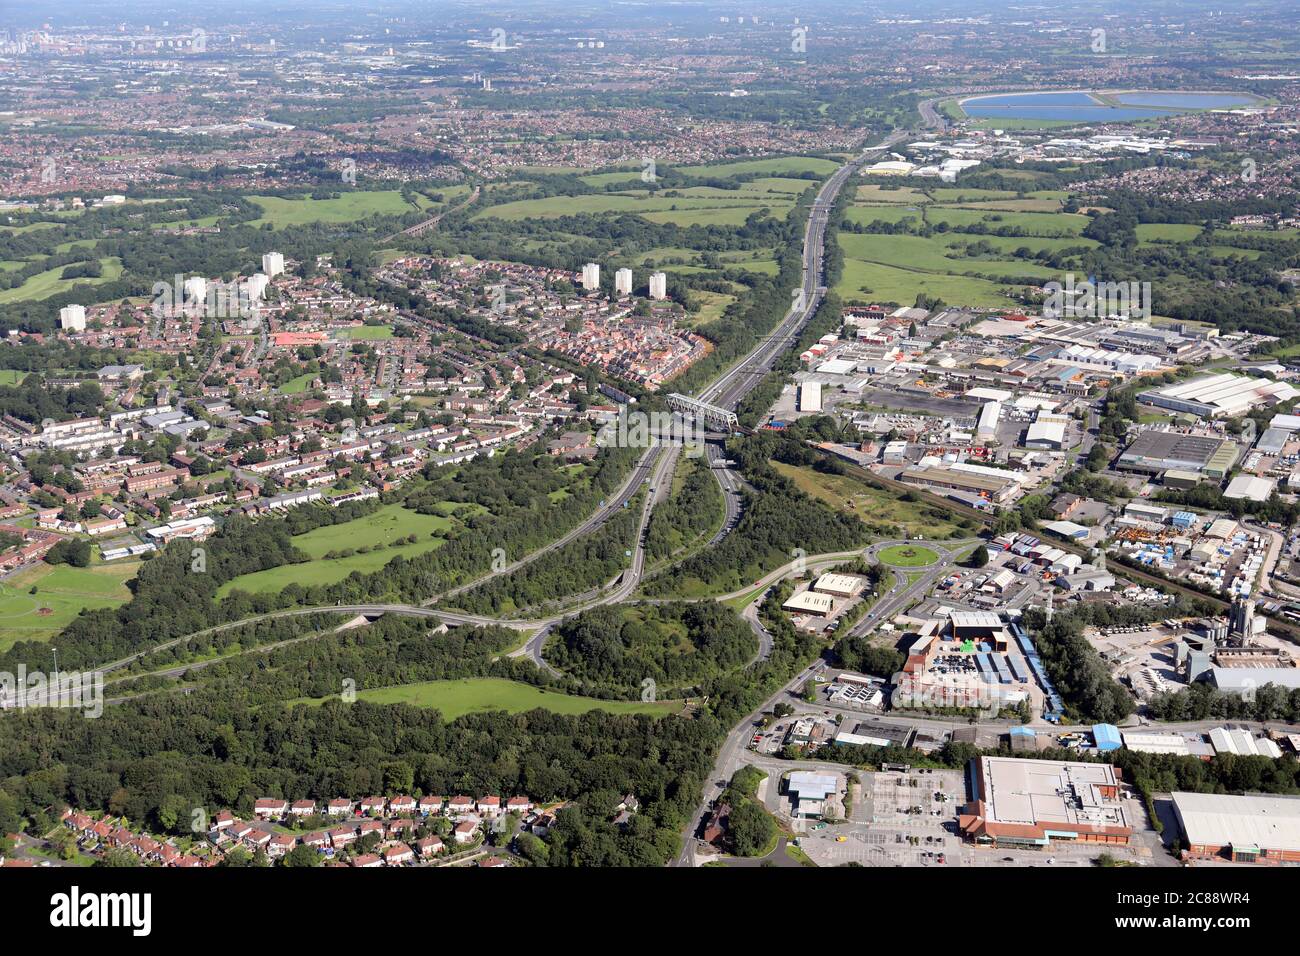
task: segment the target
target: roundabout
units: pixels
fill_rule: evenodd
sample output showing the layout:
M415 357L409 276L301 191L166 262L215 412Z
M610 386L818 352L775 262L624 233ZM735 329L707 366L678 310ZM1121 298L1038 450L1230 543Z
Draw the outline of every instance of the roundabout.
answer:
M901 568L916 568L927 567L938 562L940 556L935 551L917 544L905 543L890 546L879 551L876 556L880 563L887 566Z

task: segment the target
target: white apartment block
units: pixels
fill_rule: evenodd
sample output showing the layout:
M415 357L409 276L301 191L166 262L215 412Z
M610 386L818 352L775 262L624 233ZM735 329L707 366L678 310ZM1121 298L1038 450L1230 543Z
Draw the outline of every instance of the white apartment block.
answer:
M615 291L618 296L631 296L633 285L633 275L631 270L627 268L619 268L615 274Z
M662 272L656 272L651 274L649 281L649 295L651 299L658 300L663 300L667 298L666 287L666 274Z
M84 331L86 327L86 311L84 306L77 304L71 304L60 309L59 315L60 327L65 330L72 331Z

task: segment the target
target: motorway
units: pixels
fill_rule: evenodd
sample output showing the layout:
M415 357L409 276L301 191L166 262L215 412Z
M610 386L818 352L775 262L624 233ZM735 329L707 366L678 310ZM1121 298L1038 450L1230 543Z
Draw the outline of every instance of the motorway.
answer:
M623 601L639 586L645 567L644 545L647 526L654 507L667 495L680 450L653 445L647 448L619 492L579 525L558 540L505 566L502 573L515 571L555 551L575 539L598 529L637 494L642 484L650 484L653 489L644 502L636 545L629 568L621 575L618 584L589 603L578 605L559 615L532 621L511 620L439 610L431 606L468 590L482 581L469 582L417 605L378 604L288 609L221 625L168 641L104 666L103 671L119 670L152 652L175 647L200 634L211 633L274 617L303 615L320 611L372 615L387 613L433 617L450 624L510 627L535 631L516 655L529 655L539 667L554 672L541 656L545 641L553 626L568 616L592 606ZM819 306L825 289L821 284L825 236L830 214L843 185L870 157L913 135L911 130L899 130L836 171L818 191L805 229L801 296L770 335L761 340L751 352L699 392L698 399L732 409L749 393L794 343ZM714 544L734 528L739 519L744 481L736 472L722 465L716 446L710 446L709 458L725 497L727 516ZM928 576L905 588L906 576L896 576L895 586L857 626L865 629L893 606L908 600ZM759 660L771 651L771 639L755 617L750 623L759 638ZM437 217L407 232L434 224ZM477 190L465 204L477 199Z
M270 619L322 613L348 614L375 617L385 614L431 618L449 624L477 626L501 626L524 631L537 631L523 648L513 652L511 657L528 653L541 668L556 673L541 657L541 649L546 633L563 619L591 607L625 600L639 584L645 565L645 535L652 509L666 497L669 484L666 479L675 465L680 449L654 447L648 457L653 470L638 468L621 490L617 502L631 500L642 482L650 482L654 490L643 503L638 539L629 568L621 574L617 584L589 602L576 605L557 615L533 620L509 619L443 610L423 604L377 603L291 608L229 622L162 643L99 668L103 673L119 670L148 654L173 648L194 638ZM612 501L608 507L585 523L599 525L605 518L597 519L599 514L607 516L623 506ZM171 677L190 668L183 666L160 673ZM576 537L582 530L578 529L567 537ZM541 555L534 552L529 561ZM517 567L528 562L516 562Z
M578 526L558 540L505 566L502 573L513 572L560 548L576 538L595 531L630 501L643 483L652 483L657 492L647 497L634 556L619 585L588 605L578 605L564 614L535 621L510 621L484 616L434 610L432 606L483 583L481 578L425 600L419 607L399 604L369 605L383 613L420 614L438 618L449 623L543 629L520 650L541 664L541 649L549 628L565 617L587 607L624 600L638 587L644 570L644 536L651 511L669 488L678 456L675 452L661 457L665 448L655 445L647 448L618 493ZM898 131L877 146L865 149L855 161L837 170L819 189L806 227L803 260L803 303L796 303L773 331L747 355L698 393L698 399L732 408L769 372L779 357L792 346L820 303L824 290L820 285L825 235L829 214L844 183L872 154L888 148L910 135L911 131ZM229 623L168 641L104 666L103 671L117 670L152 652L176 647L194 637L274 617L308 614L320 611L354 611L355 607L320 607L291 609ZM731 469L716 467L712 469L722 487L728 515L713 544L733 528L739 519L743 479ZM720 462L716 447L710 445L710 463Z
M873 154L887 149L911 135L911 131L899 131L891 135L879 145L866 149L852 162L841 167L824 182L814 201L805 230L803 260L802 295L770 335L764 338L753 352L699 393L699 400L733 411L739 402L774 365L778 358L794 345L804 326L815 313L826 290L821 284L825 236L830 213L844 184Z
M660 456L664 449L656 445L646 450L625 482L612 497L602 502L600 507L579 525L560 538L503 567L493 574L506 574L511 573L564 546L579 537L595 531L627 505L653 473L657 462L662 466ZM458 595L482 584L486 579L478 578L421 602L428 606ZM675 462L675 451L667 457Z
M878 145L866 148L851 162L839 168L818 190L806 225L802 261L802 293L779 324L745 359L734 366L695 396L700 400L733 412L741 401L772 369L780 357L795 345L804 328L816 312L827 289L822 284L825 237L830 215L843 185L870 159L914 134L912 130L900 130L890 135ZM743 505L743 490L747 485L738 473L719 464L727 457L721 443L710 442L708 455L723 494L726 512L723 525L710 541L710 547L718 544L739 522ZM922 111L924 125L943 125L931 108L931 119Z

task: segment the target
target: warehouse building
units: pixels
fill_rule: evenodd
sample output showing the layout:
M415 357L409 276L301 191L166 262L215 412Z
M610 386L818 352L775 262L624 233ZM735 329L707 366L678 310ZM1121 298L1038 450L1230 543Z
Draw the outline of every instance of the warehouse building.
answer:
M818 578L811 589L817 592L841 598L851 598L861 591L865 583L864 579L858 576L833 573L825 573Z
M1269 684L1288 690L1300 689L1300 667L1225 667L1215 666L1208 669L1208 681L1218 689L1227 693L1252 693Z
M802 383L799 387L798 401L799 405L798 410L802 412L822 412L822 387L820 382L810 381Z
M1234 442L1220 438L1151 430L1140 434L1120 455L1116 464L1117 469L1154 475L1169 471L1192 472L1214 478L1223 478L1236 462L1239 449Z
M1107 752L1120 749L1123 745L1120 732L1114 724L1099 723L1093 725L1092 730L1095 745L1098 751Z
M1002 503L1012 497L1019 488L1019 482L1013 477L1003 478L949 468L927 466L905 468L899 476L899 480L911 484L929 485L934 487L965 492L987 497L997 503Z
M1259 502L1267 501L1276 486L1274 479L1250 475L1239 475L1233 478L1224 492L1224 497L1231 499L1241 499Z
M796 818L821 818L826 811L828 802L842 790L840 779L837 775L803 771L797 771L790 774L787 780L787 790L791 803L791 817Z
M1138 395L1138 401L1174 411L1190 413L1202 418L1230 418L1240 416L1259 406L1271 406L1295 398L1300 392L1287 383L1223 373L1199 377L1158 389L1143 392Z
M978 417L976 432L977 438L982 441L990 441L996 439L998 422L1001 414L1001 402L991 401L983 406Z
M832 613L834 604L833 599L830 595L816 593L812 591L805 591L791 596L783 605L783 609L790 613L810 615L820 617L827 617Z
M952 611L949 618L949 637L955 641L987 645L998 653L1005 653L1011 642L1011 634L1006 622L998 613L990 611Z
M1188 739L1180 734L1135 733L1126 731L1122 733L1122 740L1125 747L1136 752L1182 756L1191 756L1191 751Z
M1215 755L1230 754L1237 756L1264 756L1274 759L1281 759L1282 751L1275 742L1267 738L1255 736L1247 729L1220 727L1211 730L1208 736Z
M1061 537L1074 540L1087 538L1089 531L1089 527L1069 521L1062 520L1045 523L1043 529Z
M1132 822L1122 801L1119 772L1110 764L995 757L974 758L968 771L972 798L958 818L959 829L967 839L980 844L1047 846L1055 839L1108 844L1127 844L1133 832Z
M1171 800L1190 856L1205 859L1225 858L1234 862L1300 862L1300 797L1291 796L1211 794L1174 792Z
M1266 455L1280 455L1290 437L1290 432L1283 429L1269 427L1264 431L1256 443L1255 450Z
M1023 443L1028 448L1051 450L1062 450L1065 445L1068 420L1062 416L1046 415L1040 412L1033 423L1027 429Z
M1300 416L1292 414L1280 414L1273 417L1269 424L1268 428L1280 430L1289 433L1300 431Z

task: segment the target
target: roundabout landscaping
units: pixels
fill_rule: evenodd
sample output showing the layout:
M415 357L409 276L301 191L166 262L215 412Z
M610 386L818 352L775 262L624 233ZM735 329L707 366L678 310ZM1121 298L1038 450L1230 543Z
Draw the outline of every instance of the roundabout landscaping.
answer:
M902 544L891 546L883 549L876 554L880 563L891 567L908 568L926 567L935 563L939 560L939 555L931 549L915 544Z

